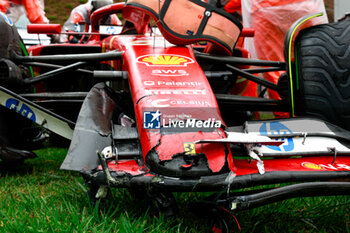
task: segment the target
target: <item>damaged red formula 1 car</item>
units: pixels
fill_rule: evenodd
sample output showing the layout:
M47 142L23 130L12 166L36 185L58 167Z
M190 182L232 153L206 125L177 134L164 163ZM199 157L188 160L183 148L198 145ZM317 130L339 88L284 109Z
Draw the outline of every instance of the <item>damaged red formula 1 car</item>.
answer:
M213 191L220 194L207 199L207 204L216 209L233 211L251 208L294 197L349 194L350 183L345 180L350 177L350 127L349 118L350 103L348 95L350 67L349 58L350 41L345 39L350 35L350 20L346 18L333 24L313 26L301 31L306 22L312 21L318 14L302 18L291 27L285 41L285 62L248 59L244 50L235 46L240 37L249 36L250 31L242 28L241 23L229 14L199 0L175 0L155 1L129 0L127 4L119 3L102 8L93 13L91 20L91 32L82 32L81 44L64 44L30 47L28 57L13 49L1 61L2 74L0 91L2 138L2 149L21 154L23 149L13 149L18 138L12 139L13 131L3 126L3 122L23 119L16 125L29 142L40 141L47 129L70 140L71 144L61 169L81 172L89 188L92 202L105 198L110 187L125 188L149 195L163 212L171 215L177 209L171 192ZM280 93L281 100L273 100L260 97L247 97L230 94L239 76ZM99 23L105 16L121 12L127 21L118 36L99 33ZM280 111L289 112L291 119L251 120L254 111ZM241 188L280 183L290 183L280 188L257 190L249 193L229 192ZM265 80L254 74L285 69L277 85ZM47 33L61 31L53 26L32 26L30 30ZM162 35L157 35L149 24L150 18L154 18ZM223 229L229 230L227 224L218 213L217 218ZM28 126L28 119L36 122L39 127ZM30 68L40 74L30 78ZM181 18L177 17L180 8L182 13ZM17 115L14 120L9 115Z

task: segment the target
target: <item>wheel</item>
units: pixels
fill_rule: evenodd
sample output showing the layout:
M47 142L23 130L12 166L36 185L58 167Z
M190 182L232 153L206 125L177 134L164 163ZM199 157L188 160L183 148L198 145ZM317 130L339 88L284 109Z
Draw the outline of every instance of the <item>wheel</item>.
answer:
M32 121L23 117L19 114L0 105L0 143L9 147L14 148L21 150L34 150L42 148L43 144L46 140L46 136L43 132L42 128L38 126L34 127L34 125Z
M297 94L296 108L297 114L317 117L335 124L346 129L350 130L350 38L350 19L346 19L341 21L333 23L315 26L302 31L297 40L296 44L297 76L296 84Z

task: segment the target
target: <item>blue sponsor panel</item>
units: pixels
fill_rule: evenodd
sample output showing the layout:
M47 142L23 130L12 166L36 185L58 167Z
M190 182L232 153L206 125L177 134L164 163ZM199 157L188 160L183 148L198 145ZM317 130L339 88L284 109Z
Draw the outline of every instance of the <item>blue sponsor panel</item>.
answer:
M110 34L114 34L112 35L117 34L119 33L119 31L117 27L109 26L108 26L106 30L106 33Z
M279 122L267 122L263 123L259 130L260 134L265 136L272 135L281 135L292 134L293 132L287 127L283 124ZM268 148L272 150L279 151L289 152L294 150L294 143L293 138L282 138L280 139L275 139L278 140L286 140L284 141L286 142L279 146L265 146Z
M146 129L160 129L161 125L161 113L158 111L147 111L143 112L143 127Z
M16 99L11 98L7 100L5 106L9 109L11 109L17 112L23 116L35 122L36 120L36 116L34 112L30 107Z

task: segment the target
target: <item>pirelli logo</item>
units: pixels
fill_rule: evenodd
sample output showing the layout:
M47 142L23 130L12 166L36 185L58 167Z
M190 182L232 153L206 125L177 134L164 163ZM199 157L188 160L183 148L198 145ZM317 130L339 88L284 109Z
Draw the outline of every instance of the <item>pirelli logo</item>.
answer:
M148 55L142 56L137 58L137 62L140 63L146 64L148 66L168 66L185 67L189 64L194 63L194 60L188 57L183 56L179 55L160 54L156 54L154 55Z

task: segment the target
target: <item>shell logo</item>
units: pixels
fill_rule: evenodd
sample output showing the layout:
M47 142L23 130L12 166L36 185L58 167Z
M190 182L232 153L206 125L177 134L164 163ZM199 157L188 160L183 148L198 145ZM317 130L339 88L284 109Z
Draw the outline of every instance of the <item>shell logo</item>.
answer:
M320 166L316 164L308 162L304 162L303 164L302 162L302 166L305 168L316 170L323 170L323 167Z
M184 56L176 55L172 55L166 54L168 55L164 55L158 54L160 55L148 55L139 57L137 60L139 63L143 63L147 65L148 66L186 66L191 63L194 63L194 61L190 58Z

